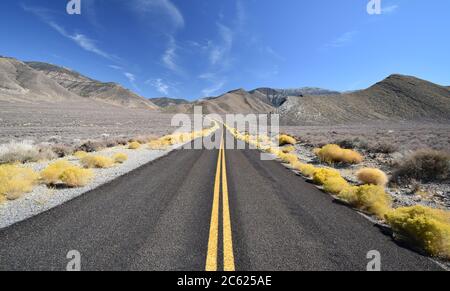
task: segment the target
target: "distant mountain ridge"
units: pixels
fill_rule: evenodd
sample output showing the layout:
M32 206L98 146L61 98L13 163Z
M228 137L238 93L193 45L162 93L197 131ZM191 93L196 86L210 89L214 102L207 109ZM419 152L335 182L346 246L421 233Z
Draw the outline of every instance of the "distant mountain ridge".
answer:
M190 102L184 99L171 98L167 97L162 97L160 98L150 98L151 103L152 102L156 105L163 108L165 107L183 104L189 104Z

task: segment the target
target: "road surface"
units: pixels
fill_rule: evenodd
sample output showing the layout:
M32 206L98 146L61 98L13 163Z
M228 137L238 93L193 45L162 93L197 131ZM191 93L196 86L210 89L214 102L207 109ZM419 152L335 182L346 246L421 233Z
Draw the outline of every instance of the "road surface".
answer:
M441 270L439 266L429 259L399 246L362 216L347 207L334 203L330 196L320 191L275 161L261 161L259 152L252 150L178 150L63 205L30 219L0 231L0 270L65 270L69 261L66 257L69 251L76 250L81 254L81 270L231 270L241 271L306 270L365 270L369 261L366 257L369 251L375 250L381 253L381 270ZM226 132L227 139L232 137Z

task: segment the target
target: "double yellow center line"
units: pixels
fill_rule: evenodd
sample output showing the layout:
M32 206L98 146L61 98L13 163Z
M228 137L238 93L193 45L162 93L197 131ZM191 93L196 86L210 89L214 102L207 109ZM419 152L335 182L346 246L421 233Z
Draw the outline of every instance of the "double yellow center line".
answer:
M224 137L222 132L220 148L218 158L215 180L213 202L208 247L206 265L206 271L218 271L218 265L219 220L220 190L220 185L222 185L222 197L223 219L223 271L235 271L234 255L233 248L231 222L229 206L229 198L226 167L226 161L224 145Z

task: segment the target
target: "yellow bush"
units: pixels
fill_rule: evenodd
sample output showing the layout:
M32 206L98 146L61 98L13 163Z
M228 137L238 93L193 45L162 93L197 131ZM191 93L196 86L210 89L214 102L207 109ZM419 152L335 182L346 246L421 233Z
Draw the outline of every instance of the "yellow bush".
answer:
M363 185L361 186L356 186L344 188L338 195L338 197L346 201L355 207L368 212L375 215L380 218L383 218L386 213L391 209L391 200L389 195L385 192L384 188L379 186L373 185Z
M75 166L73 166L64 170L61 174L60 178L61 182L68 186L69 187L82 187L87 185L92 179L94 175L93 171L89 169L83 169L79 167Z
M304 175L310 177L312 177L317 169L312 165L308 164L297 163L295 167L298 170Z
M154 140L148 143L148 148L151 150L166 150L170 145L170 143L166 140Z
M93 177L93 172L90 170L83 169L65 160L61 160L53 163L48 166L42 171L40 175L43 182L48 185L54 185L62 183L70 187L81 187L86 185L90 182Z
M293 164L293 163L298 162L298 157L296 155L292 154L286 154L282 152L280 152L279 151L278 156L283 162Z
M128 160L128 156L126 154L122 153L118 153L113 156L113 159L116 164L117 163L123 163Z
M336 163L342 162L340 163L357 164L363 162L363 157L358 153L352 150L347 149L343 149L339 146L334 144L330 144L325 146L320 149L314 150L315 154L318 156L321 161L331 164Z
M18 198L25 193L31 192L33 188L37 183L39 177L37 173L31 169L19 167L14 165L0 165L0 202L7 200L5 199L12 200L18 199Z
M340 177L331 177L327 179L326 179L323 185L325 191L334 194L338 194L348 187L350 187L350 185L344 178Z
M41 171L40 175L41 179L44 183L48 185L55 184L59 183L61 175L64 171L65 170L69 168L74 166L74 165L66 160L59 160L49 165L43 170Z
M88 155L82 159L81 160L82 165L87 168L109 168L113 166L114 164L114 160L108 157Z
M387 184L388 180L387 175L382 171L378 169L372 168L364 168L360 170L359 170L356 174L359 181L365 184L371 184L375 185L384 186Z
M363 159L362 155L355 151L348 149L344 149L343 148L342 153L340 160L337 161L349 164L358 164L362 162L363 160Z
M340 172L334 169L325 168L321 168L314 171L313 178L313 180L316 184L323 185L327 179L332 178L337 178L341 177Z
M285 134L279 135L278 139L280 147L281 146L290 144L291 145L295 145L297 142L298 141L294 138L288 135Z
M282 150L283 153L291 153L291 152L295 151L295 147L293 146L285 146L287 147L283 147Z
M414 206L412 207L408 207L398 208L387 213L385 217L387 222L393 229L397 233L407 238L412 243L422 248L433 256L450 259L450 212L422 206Z
M128 149L135 150L140 148L141 146L141 144L140 143L135 141L136 142L133 142L129 143Z
M81 159L88 155L88 153L84 151L78 151L73 154L74 156L75 157L79 159Z

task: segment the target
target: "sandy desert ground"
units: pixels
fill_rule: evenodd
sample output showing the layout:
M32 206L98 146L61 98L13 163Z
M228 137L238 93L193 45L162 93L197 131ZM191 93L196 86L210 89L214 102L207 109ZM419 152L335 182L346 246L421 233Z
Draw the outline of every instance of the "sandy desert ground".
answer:
M32 140L36 142L44 142L55 138L64 143L71 143L75 140L94 139L106 134L112 137L134 137L138 135L163 135L175 131L170 125L172 116L142 109L127 109L110 106L98 107L81 104L70 104L58 105L10 103L0 101L0 144L9 142L13 140L19 141L26 140Z

